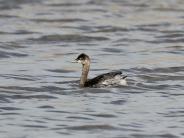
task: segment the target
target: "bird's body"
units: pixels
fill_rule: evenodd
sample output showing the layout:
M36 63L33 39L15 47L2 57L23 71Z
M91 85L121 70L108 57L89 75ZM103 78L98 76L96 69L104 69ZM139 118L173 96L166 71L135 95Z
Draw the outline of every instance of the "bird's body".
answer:
M126 80L125 82L126 76L123 76L122 78L122 73L121 71L117 71L115 72L111 72L103 74L100 75L92 79L87 80L85 83L85 87L89 87L102 86L116 85L119 84L123 85L127 85Z
M88 56L85 54L80 54L77 58L76 60L77 62L82 64L83 68L82 69L82 74L80 80L80 86L83 87L100 87L104 86L121 85L127 85L126 78L128 76L122 76L122 72L120 71L116 71L103 74L100 75L92 79L87 79L90 65L90 60L89 56Z

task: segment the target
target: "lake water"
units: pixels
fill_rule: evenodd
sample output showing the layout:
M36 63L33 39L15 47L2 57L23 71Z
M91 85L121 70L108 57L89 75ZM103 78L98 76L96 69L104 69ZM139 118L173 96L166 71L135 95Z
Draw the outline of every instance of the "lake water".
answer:
M1 0L0 3L0 138L88 138L180 138L184 137L184 30L184 0ZM92 62L89 77L91 78L99 74L115 70L120 70L126 75L129 86L125 87L91 88L78 88L78 82L81 72L81 65L72 62L81 52L90 55Z

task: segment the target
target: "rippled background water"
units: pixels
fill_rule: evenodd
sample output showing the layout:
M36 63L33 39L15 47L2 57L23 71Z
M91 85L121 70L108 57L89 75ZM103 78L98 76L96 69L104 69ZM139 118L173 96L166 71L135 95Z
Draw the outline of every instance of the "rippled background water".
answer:
M97 138L180 138L184 137L184 30L184 0L68 0L0 0L0 137L5 138L59 138L64 137ZM129 87L103 88L79 88L77 82L81 72L81 66L71 62L82 52L89 54L92 59L90 78L105 72L116 70L122 70L128 77Z

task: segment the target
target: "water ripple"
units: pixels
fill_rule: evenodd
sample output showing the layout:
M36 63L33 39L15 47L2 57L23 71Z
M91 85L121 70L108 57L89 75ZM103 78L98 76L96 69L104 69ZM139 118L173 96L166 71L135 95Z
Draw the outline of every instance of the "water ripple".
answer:
M56 42L54 43L59 42L84 42L97 41L101 41L110 40L106 37L97 37L87 36L79 35L75 35L71 34L73 35L51 35L43 36L39 38L29 39L32 41L38 43L51 43Z
M83 131L88 130L110 130L115 129L115 127L108 125L83 125L79 126L68 127L65 129L74 130L79 130Z

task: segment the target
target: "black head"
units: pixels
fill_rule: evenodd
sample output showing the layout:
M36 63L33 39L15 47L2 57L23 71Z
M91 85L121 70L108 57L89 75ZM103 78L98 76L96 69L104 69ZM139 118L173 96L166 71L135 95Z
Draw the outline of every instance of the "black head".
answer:
M85 64L89 62L90 60L89 56L83 53L79 55L76 59L77 62L83 64Z

